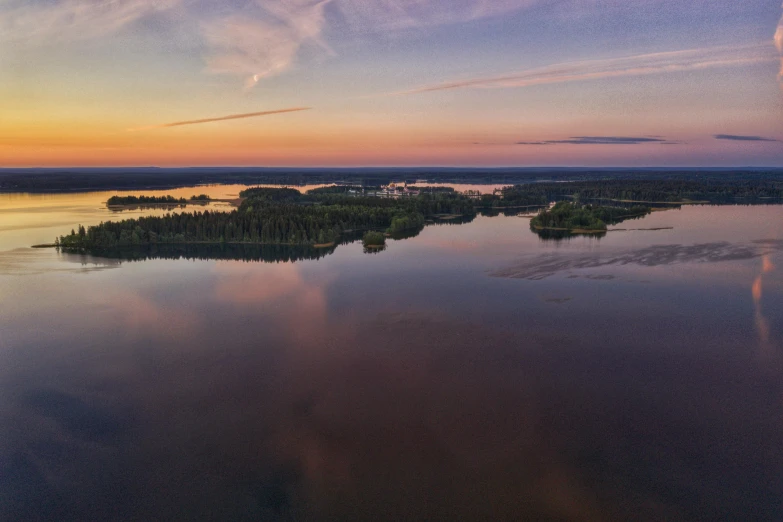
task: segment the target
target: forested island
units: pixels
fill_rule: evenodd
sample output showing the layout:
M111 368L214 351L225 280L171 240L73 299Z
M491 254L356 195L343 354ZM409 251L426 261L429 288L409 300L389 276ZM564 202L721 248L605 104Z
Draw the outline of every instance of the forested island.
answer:
M193 195L190 199L180 198L175 198L171 195L159 196L112 196L107 201L107 207L134 207L175 206L183 206L190 203L203 204L210 202L211 198L207 194Z
M452 189L412 190L380 197L376 193L364 191L360 185L331 185L303 193L293 188L254 187L242 191L235 210L180 213L106 222L86 229L81 226L68 235L57 238L56 245L67 251L98 253L120 248L160 245L199 245L219 244L294 245L328 248L349 237L364 239L366 248L385 244L385 235L400 237L414 235L429 223L468 222L479 212L489 215L545 207L554 201L558 203L533 218L530 225L540 235L554 238L577 233L602 233L612 224L649 214L652 204L671 206L690 203L719 202L762 202L783 196L783 182L730 180L705 182L690 180L615 180L533 183L511 186L482 195L474 191L460 193ZM109 203L131 205L179 205L185 202L209 202L209 196L201 195L188 200L164 196L131 196L111 198Z
M381 231L391 235L404 235L421 229L427 221L446 216L473 217L477 213L471 197L454 193L423 194L405 198L388 198L352 196L319 189L303 194L292 188L259 188L246 189L240 194L243 199L238 209L228 212L210 212L178 213L107 222L87 228L80 226L70 234L57 239L56 244L66 251L95 253L119 248L171 244L223 244L304 245L328 246L339 241L344 235L365 231Z
M365 248L381 248L385 246L386 238L385 234L378 231L368 231L363 235L362 242Z
M551 208L541 212L531 220L530 225L534 231L561 231L573 234L584 234L605 232L608 225L613 225L629 219L639 218L648 215L651 211L651 207L639 206L634 206L626 208L585 205L562 201L557 203Z

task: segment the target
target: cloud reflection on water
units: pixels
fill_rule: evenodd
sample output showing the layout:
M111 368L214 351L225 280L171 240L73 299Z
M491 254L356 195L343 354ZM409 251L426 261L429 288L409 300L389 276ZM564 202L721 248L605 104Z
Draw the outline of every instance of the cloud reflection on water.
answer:
M774 271L775 267L769 254L765 254L762 258L762 264L761 271L752 284L751 292L753 297L755 322L758 333L760 343L763 354L771 354L773 347L771 343L771 337L769 321L764 315L762 303L764 276Z
M783 240L773 239L763 239L745 243L718 242L686 245L681 244L663 245L655 245L630 251L622 250L605 253L601 252L575 255L545 254L522 260L514 265L491 271L490 275L494 277L520 279L539 280L575 270L616 266L632 265L648 267L664 266L689 263L710 263L749 260L765 256L783 250Z

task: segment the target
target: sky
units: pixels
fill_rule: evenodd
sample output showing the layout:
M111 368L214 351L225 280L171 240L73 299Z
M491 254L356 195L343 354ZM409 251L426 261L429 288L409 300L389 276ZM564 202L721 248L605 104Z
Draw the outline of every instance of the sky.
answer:
M0 167L43 166L188 166L192 165L311 166L783 166L783 9L778 0L61 0L0 0Z

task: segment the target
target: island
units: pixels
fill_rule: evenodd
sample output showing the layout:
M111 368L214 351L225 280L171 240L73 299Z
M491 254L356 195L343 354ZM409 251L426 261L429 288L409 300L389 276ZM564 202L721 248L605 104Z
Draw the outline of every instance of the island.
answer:
M364 234L362 240L364 248L382 248L385 246L386 238L385 234L377 231L369 231Z
M531 218L530 229L544 239L560 239L580 234L603 235L611 225L684 204L703 203L701 199L726 202L748 197L747 203L758 204L781 193L782 188L777 180L749 183L733 180L721 184L686 180L605 179L584 181L531 183L504 187L489 194L423 185L404 185L402 191L379 190L359 184L332 184L303 193L294 188L261 186L245 189L234 200L214 200L204 194L187 199L168 196L114 196L108 204L133 205L160 205L171 208L186 204L225 201L235 206L234 210L210 210L173 213L106 222L87 228L80 226L70 234L57 238L54 245L68 252L102 254L118 249L172 245L264 245L295 246L330 250L341 244L361 240L368 249L385 245L387 237L401 239L416 236L425 226L469 223L479 214L491 216L501 213Z
M208 204L211 200L210 196L204 194L192 196L190 199L180 198L175 198L171 195L159 196L147 196L143 195L137 196L113 196L108 199L107 203L107 207L111 209L117 209L167 207L183 207L189 204Z
M639 218L648 215L651 211L650 207L642 206L620 207L598 206L562 201L557 203L550 208L542 211L531 219L530 226L534 231L559 231L574 234L599 234L607 231L607 225L614 225L629 219Z
M213 211L172 213L162 216L150 216L107 222L87 228L80 226L70 234L57 238L56 245L65 251L97 254L120 248L175 244L240 244L328 246L352 238L361 239L366 231L387 233L392 236L408 237L424 227L427 221L443 215L459 216L467 222L476 216L476 211L473 199L465 195L451 192L428 193L399 198L355 195L317 189L304 194L295 189L256 187L241 192L239 206L231 211Z

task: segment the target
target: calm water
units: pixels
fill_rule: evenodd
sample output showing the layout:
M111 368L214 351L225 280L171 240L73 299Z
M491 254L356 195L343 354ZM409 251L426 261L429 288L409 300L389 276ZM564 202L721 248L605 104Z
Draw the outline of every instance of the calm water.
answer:
M781 520L783 509L783 207L685 207L625 223L620 228L674 228L609 232L604 238L545 242L530 232L526 218L485 216L462 226L430 226L415 238L393 242L379 255L366 255L359 243L343 245L321 259L291 263L160 259L126 263L25 248L72 229L112 218L100 203L114 193L60 196L0 195L0 519L14 520ZM210 188L214 197L235 195L242 187ZM195 189L163 192L189 196Z

